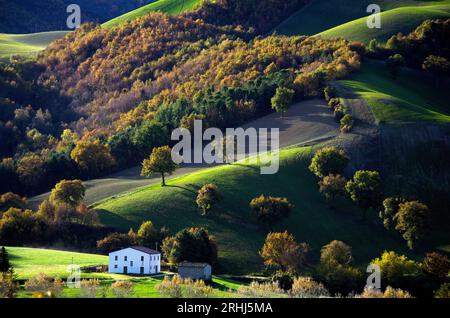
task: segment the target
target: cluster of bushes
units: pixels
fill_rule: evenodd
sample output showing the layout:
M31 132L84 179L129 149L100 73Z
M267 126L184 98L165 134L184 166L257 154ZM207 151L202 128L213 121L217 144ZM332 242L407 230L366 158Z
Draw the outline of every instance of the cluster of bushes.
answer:
M170 298L208 298L217 296L214 290L211 286L206 285L204 281L200 280L184 279L177 275L171 277L169 276L165 276L162 282L155 286L156 292L157 290L161 297Z
M370 263L380 268L382 286L385 291L364 290L366 283L365 270L355 266L351 248L343 242L335 240L322 247L320 253L320 259L318 263L312 262L308 256L309 249L307 243L297 243L294 236L287 232L276 232L267 234L266 240L260 252L264 262L273 272L272 281L277 284L265 285L270 288L270 293L278 294L284 290L298 297L311 297L349 295L360 297L410 297L409 293L401 290L409 290L414 296L421 297L442 296L448 283L448 276L450 269L450 263L447 256L435 252L427 254L421 263L409 259L405 256L386 251L379 258L375 258ZM253 294L249 287L245 287L248 294ZM313 278L306 278L301 275L307 275Z
M386 67L393 78L397 77L402 66L407 66L426 71L433 77L438 85L443 78L450 75L450 47L448 43L448 38L450 35L450 19L438 19L436 20L426 20L413 31L407 35L400 33L394 35L384 44L374 40L370 41L367 51L368 56L386 60Z
M157 229L151 221L144 221L138 229L137 233L131 228L128 233L113 232L109 234L102 239L97 242L97 247L102 253L107 254L113 251L119 250L127 247L135 245L150 246L161 245L164 240L168 235L168 229L164 227Z
M127 280L114 282L108 286L101 286L100 280L96 279L84 279L75 283L80 292L80 297L85 298L94 298L101 297L105 298L108 293L111 293L114 298L130 298L133 294L134 287L132 282ZM30 293L32 298L60 298L62 295L66 286L65 282L59 278L54 278L43 273L41 273L25 281L23 288L27 293ZM15 298L15 294L8 298ZM17 293L17 287L15 291Z
M1 205L0 212L0 240L2 244L15 246L30 245L50 245L56 243L69 246L87 249L95 247L95 241L110 230L98 225L98 218L96 212L90 209L82 202L85 192L85 188L80 180L62 180L51 192L50 198L42 202L36 211L26 210L26 200L15 193L5 193L0 198Z
M216 240L214 236L210 235L206 229L193 227L194 228L185 228L173 236L168 236L163 241L161 249L166 260L171 264L177 264L184 261L195 262L205 262L211 264L212 266L217 265L218 250Z
M354 125L354 121L353 117L349 112L349 110L347 106L343 104L341 100L337 95L335 88L330 86L326 86L324 90L324 97L326 101L332 110L334 114L335 120L340 123L340 128L341 132L346 133L350 132Z
M407 200L403 198L392 197L388 198L383 201L383 193L381 177L377 171L368 171L364 170L356 171L351 179L347 181L343 174L349 160L345 153L335 147L327 147L317 151L312 159L311 164L309 168L317 177L321 178L319 185L320 192L326 197L327 201L332 202L335 198L339 196L343 197L348 196L363 212L363 217L365 220L368 209L381 209L380 216L386 228L392 226L402 234L408 245L412 249L417 241L424 238L428 230L428 225L430 224L431 214L426 204L416 200Z

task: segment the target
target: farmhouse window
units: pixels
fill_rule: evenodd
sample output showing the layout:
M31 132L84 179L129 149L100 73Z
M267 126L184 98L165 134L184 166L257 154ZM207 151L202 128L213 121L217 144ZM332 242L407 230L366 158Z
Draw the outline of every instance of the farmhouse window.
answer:
M127 256L124 256L124 261L127 261Z
M130 266L133 267L133 261L130 261Z
M144 256L141 256L141 261L144 261Z
M118 261L118 256L116 254L115 259L115 261Z

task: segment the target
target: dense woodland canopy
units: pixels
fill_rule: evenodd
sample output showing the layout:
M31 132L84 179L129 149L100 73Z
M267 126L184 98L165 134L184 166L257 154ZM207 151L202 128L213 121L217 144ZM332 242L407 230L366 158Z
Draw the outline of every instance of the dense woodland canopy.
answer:
M295 91L294 101L320 95L326 81L344 77L360 68L361 56L367 51L362 44L349 42L342 39L325 39L301 36L291 37L266 34L290 13L304 5L304 1L287 2L279 0L249 1L224 0L204 3L197 10L173 17L160 13L152 13L113 28L104 28L94 24L86 24L76 31L53 43L33 62L14 61L0 66L0 135L0 177L11 181L0 186L0 193L11 191L26 195L52 188L60 179L92 178L139 162L150 154L153 148L169 144L170 131L193 118L203 118L206 125L218 127L233 127L271 111L271 100L279 87ZM398 35L383 46L375 44L368 47L369 53L377 57L402 52L409 63L415 63L406 51L409 46L419 47L422 60L431 54L448 56L448 49L444 40L449 28L449 21L425 21L412 35ZM441 59L432 57L429 61L427 68L434 70ZM267 7L274 9L267 14Z
M304 1L285 2L277 0L250 2L228 1L206 2L196 11L176 17L153 13L110 29L93 24L85 24L78 30L51 44L35 62L17 62L1 66L0 71L2 89L0 123L0 130L3 136L1 146L0 176L9 178L12 183L3 185L0 192L13 191L24 194L31 194L52 186L63 178L91 178L139 161L150 153L153 147L167 145L170 130L189 118L200 116L211 126L234 126L271 110L270 100L279 86L294 88L296 92L296 99L316 95L326 80L344 76L359 67L360 57L354 48L345 40L326 40L303 37L260 36L279 23L289 12L302 6ZM275 8L268 16L267 7ZM246 13L251 9L252 13L248 19Z

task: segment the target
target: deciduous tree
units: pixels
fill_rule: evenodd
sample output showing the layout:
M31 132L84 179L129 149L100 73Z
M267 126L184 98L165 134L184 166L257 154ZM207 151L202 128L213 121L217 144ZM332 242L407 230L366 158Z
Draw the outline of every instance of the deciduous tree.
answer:
M447 256L436 252L432 252L427 254L422 263L422 267L425 272L440 279L444 279L449 276L450 268L450 264L449 260Z
M345 188L347 181L343 176L339 175L335 175L331 174L323 178L323 180L319 182L319 190L325 197L328 201L332 201L333 200L338 196L344 196L346 193Z
M284 232L272 232L267 235L265 242L260 252L260 254L264 261L264 264L268 266L278 266L283 271L289 270L297 272L304 263L305 262L306 254L309 250L309 246L305 243L297 243L293 235L286 231Z
M171 155L171 148L168 146L164 146L162 147L158 147L153 149L152 153L149 158L144 160L142 164L142 168L141 175L145 177L149 177L155 173L161 173L162 182L162 186L166 186L165 177L165 173L171 174L176 170L177 166L173 161Z
M202 211L202 215L207 215L214 205L221 200L222 196L218 187L214 184L205 184L198 192L196 200L196 202L198 206L201 210Z
M351 180L347 181L346 189L350 196L350 197L364 212L363 216L364 220L368 209L372 207L374 208L378 206L381 200L382 193L381 184L381 179L378 172L372 171L361 170L356 172Z
M317 151L312 159L309 169L314 173L317 177L322 178L331 174L342 174L349 161L349 159L343 151L335 147L327 147Z
M429 208L424 204L418 201L408 201L410 202L400 203L398 213L394 217L396 224L396 230L402 233L403 237L408 243L408 247L412 250L416 241L423 238L426 232L429 220L430 214Z
M104 144L98 139L92 140L88 138L84 138L78 142L74 148L71 153L71 158L87 173L89 177L95 176L110 169L115 165L115 161L111 154L109 146Z
M80 204L84 198L86 189L81 180L63 180L58 183L55 186L52 190L50 195L50 199L53 203L58 204L65 204L70 206L74 208Z
M268 226L271 232L275 223L281 222L282 219L286 218L290 215L293 205L288 202L287 198L275 197L261 195L261 196L253 199L250 203L250 207L252 211L256 214L258 221Z
M294 90L284 87L278 87L275 94L271 100L272 108L282 115L280 116L283 117L283 113L287 112L292 103L295 92Z

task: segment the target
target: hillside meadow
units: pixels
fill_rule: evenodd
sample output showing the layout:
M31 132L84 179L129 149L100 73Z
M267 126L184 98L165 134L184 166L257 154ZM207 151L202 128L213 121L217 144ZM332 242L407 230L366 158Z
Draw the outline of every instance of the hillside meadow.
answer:
M259 165L242 162L208 169L170 181L168 186L162 189L160 185L152 185L105 200L95 205L103 224L126 231L131 227L137 228L142 221L151 220L158 227L167 226L172 233L186 227L205 227L218 241L220 270L227 273L244 274L259 272L263 269L263 263L258 253L262 246L268 229L256 223L254 216L250 214L249 203L251 199L261 194L286 197L295 206L290 217L279 225L275 226L276 231L287 230L295 235L298 242L307 242L312 246L312 257L317 257L321 247L335 239L341 240L352 246L355 259L359 265L365 265L372 259L378 256L385 250L394 250L408 254L400 236L386 232L381 225L374 225L371 221L362 223L360 211L347 201L339 202L337 209L332 210L318 191L317 181L309 171L308 167L312 151L312 147L296 147L281 151L281 167L279 173L272 175L260 175ZM196 191L205 183L215 183L221 190L225 198L208 217L202 217L195 204ZM372 220L376 217L373 213Z
M387 41L391 36L400 32L406 34L412 31L423 21L427 19L447 18L450 17L450 1L443 1L438 4L423 6L409 6L392 9L381 13L381 28L368 29L367 24L367 18L365 17L348 22L319 33L316 35L327 38L341 37L353 41L359 41L367 44L370 40L375 39L382 41Z
M27 57L32 57L37 55L41 51L45 49L49 43L64 36L68 31L53 31L51 32L47 32L27 34L8 34L0 33L0 60L8 59L12 55L19 55Z
M396 79L392 78L389 74L384 63L377 61L368 61L362 65L361 71L352 75L349 79L337 81L357 96L362 97L372 109L378 123L409 123L413 122L436 123L450 123L450 109L448 102L450 95L450 91L440 89L434 85L432 80L424 80L424 75L414 70L405 68L401 71L400 76Z
M193 8L201 1L199 0L158 0L142 7L134 10L115 18L108 21L102 24L103 27L113 27L125 22L130 21L145 15L151 12L157 11L171 15L177 15Z
M375 1L367 0L314 0L293 14L281 23L275 30L278 34L293 35L313 35L340 26L357 19L362 18L365 22L365 17L370 14L366 12L367 6ZM415 9L425 6L444 4L449 4L448 0L427 1L425 0L399 0L395 1L385 0L380 0L375 3L381 6L382 11L386 11L401 7L416 7Z

